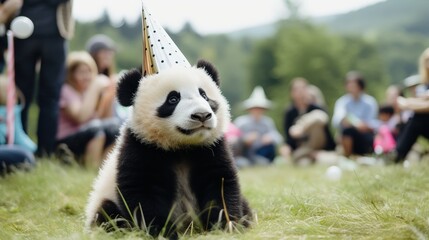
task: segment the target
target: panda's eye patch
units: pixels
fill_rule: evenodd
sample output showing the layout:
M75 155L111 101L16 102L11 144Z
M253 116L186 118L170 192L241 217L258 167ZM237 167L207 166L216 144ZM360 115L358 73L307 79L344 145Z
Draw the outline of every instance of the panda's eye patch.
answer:
M172 105L173 105L177 104L180 100L180 93L179 93L175 91L172 91L168 94L167 99L168 103Z
M200 88L199 87L199 92L202 97L206 100L208 101L209 99L206 94L204 90Z

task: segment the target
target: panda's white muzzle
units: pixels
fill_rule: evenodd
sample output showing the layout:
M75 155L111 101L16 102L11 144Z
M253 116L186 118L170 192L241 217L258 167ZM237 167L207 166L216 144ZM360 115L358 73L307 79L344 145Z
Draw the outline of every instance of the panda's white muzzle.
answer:
M216 122L213 117L212 119L213 113L209 112L195 112L190 115L186 125L186 127L182 127L178 126L177 129L182 133L186 135L191 135L199 131L203 131L205 130L209 131L215 127L216 127Z

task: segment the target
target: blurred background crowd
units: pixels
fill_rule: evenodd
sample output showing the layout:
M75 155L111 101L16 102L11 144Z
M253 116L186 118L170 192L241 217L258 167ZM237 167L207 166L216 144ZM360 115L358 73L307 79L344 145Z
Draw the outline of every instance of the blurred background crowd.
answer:
M352 12L324 18L310 18L301 16L298 1L284 1L289 11L288 17L275 23L223 34L199 34L189 22L181 30L174 32L166 30L192 64L199 58L208 59L218 67L222 78L222 90L232 107L233 121L226 136L231 145L238 167L273 163L279 159L303 165L344 157L353 161L369 164L379 161L401 163L410 158L410 151L419 161L429 147L419 136L429 137L429 130L425 123L429 113L429 59L428 2L424 0L387 0ZM114 23L106 12L97 21L87 22L74 21L72 10L73 0L1 0L0 7L0 105L6 105L6 59L2 58L7 52L6 31L14 18L25 15L34 22L34 33L27 39L15 39L15 64L17 95L15 140L16 149L6 148L5 131L0 131L0 160L10 158L33 165L36 159L55 157L65 163L78 162L85 166L96 168L111 148L120 127L130 111L120 107L115 100L116 81L121 70L141 66L142 40L141 21ZM0 109L0 127L5 128L5 110Z

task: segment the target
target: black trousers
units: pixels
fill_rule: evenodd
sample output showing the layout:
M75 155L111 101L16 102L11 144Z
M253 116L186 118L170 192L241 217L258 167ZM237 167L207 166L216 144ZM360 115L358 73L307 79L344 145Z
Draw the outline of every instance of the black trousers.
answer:
M50 38L39 38L15 39L15 63L16 85L23 93L26 100L26 104L22 112L22 122L24 130L27 132L28 122L28 111L34 96L35 88L38 89L38 99L39 112L37 129L38 149L37 151L38 155L50 155L54 150L56 139L55 139L57 130L59 109L59 101L60 91L65 78L66 41L62 38L58 36ZM36 65L40 60L40 69L38 81L38 85L36 87Z
M423 114L425 113L416 113L413 117L409 119L399 136L397 143L396 150L398 154L398 159L401 160L405 159L406 156L410 150L417 140L419 136L423 136L429 140L429 113Z
M121 124L119 120L115 118L108 119L96 119L91 121L85 125L81 127L78 131L64 138L57 141L57 145L63 143L67 145L69 149L73 152L76 157L80 157L85 154L86 149L89 142L96 137L101 133L105 135L106 139L104 146L104 150L105 149L114 143L119 134Z
M353 140L353 153L355 154L362 155L370 153L374 152L373 151L374 132L367 132L363 133L359 131L355 128L354 127L350 127L348 128L343 129L342 134L343 136L347 136L352 138Z
M4 54L7 49L7 39L6 35L4 36L0 36L0 74L5 70L6 62L4 55Z

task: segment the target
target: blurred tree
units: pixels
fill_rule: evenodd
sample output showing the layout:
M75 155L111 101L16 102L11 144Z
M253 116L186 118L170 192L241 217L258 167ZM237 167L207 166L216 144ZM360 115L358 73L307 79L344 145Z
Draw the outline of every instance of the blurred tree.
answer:
M301 12L301 2L294 0L284 0L287 10L288 8L289 18L291 20L302 19Z

